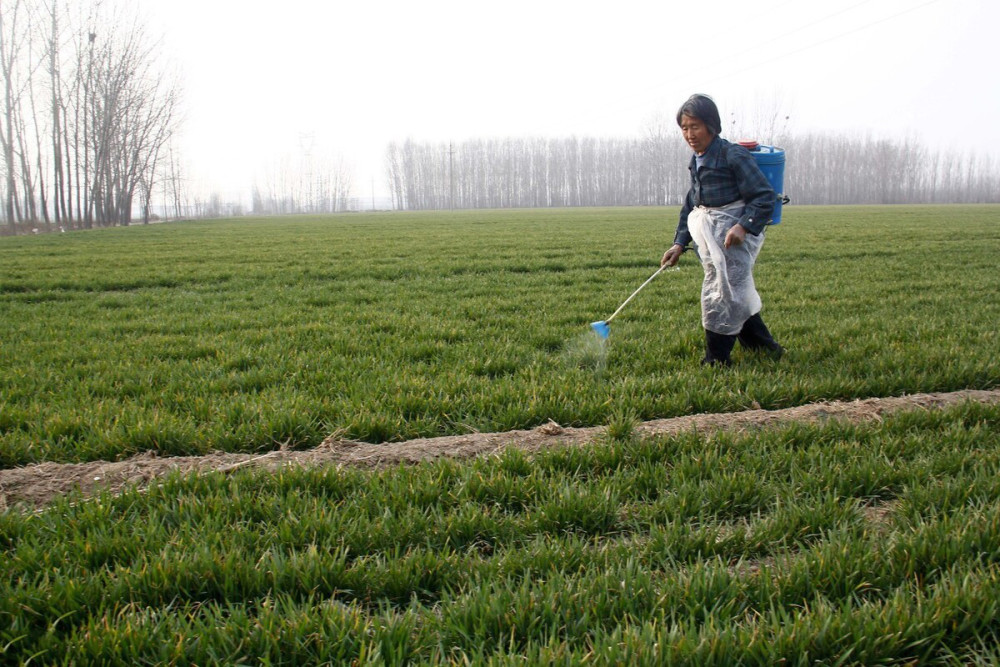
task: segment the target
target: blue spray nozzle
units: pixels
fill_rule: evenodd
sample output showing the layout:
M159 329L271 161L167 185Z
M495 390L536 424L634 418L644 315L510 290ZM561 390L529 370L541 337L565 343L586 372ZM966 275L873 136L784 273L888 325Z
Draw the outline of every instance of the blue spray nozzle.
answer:
M591 323L591 328L603 339L607 339L610 333L610 329L609 324L605 321L599 321Z
M608 319L591 323L592 329L603 339L608 339L610 332L609 324L618 314L639 292L662 272L668 268L668 264L662 264L658 270L654 273L628 297Z

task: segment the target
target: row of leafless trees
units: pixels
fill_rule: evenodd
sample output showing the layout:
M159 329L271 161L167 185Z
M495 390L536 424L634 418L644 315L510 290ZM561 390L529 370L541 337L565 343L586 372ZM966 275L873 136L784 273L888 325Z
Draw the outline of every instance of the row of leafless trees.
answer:
M444 144L392 143L387 147L386 164L390 191L397 209L542 207L663 204L670 194L681 191L683 174L672 166L685 160L680 141L668 141L573 137L561 139L546 138L474 140L455 145Z
M253 184L251 210L254 215L278 215L302 213L330 213L348 210L352 199L352 171L342 159L315 159L307 152L295 165L291 159L283 160L268 171L265 176Z
M661 123L639 138L624 139L588 137L476 140L456 144L403 142L389 144L386 154L387 177L395 209L410 209L649 205L679 204L689 187L688 167L690 152L675 130ZM913 138L899 140L841 135L807 134L789 135L774 141L786 151L784 190L797 204L967 203L1000 201L1000 165L989 156L930 150Z
M55 0L0 0L0 109L3 118L0 124L2 220L11 231L23 225L74 228L130 224L136 212L148 222L154 189L159 187L180 202L178 161L168 149L177 118L178 85L162 77L156 59L156 45L148 40L140 24L98 0L72 4Z
M914 138L898 140L816 134L789 137L786 143L786 190L800 203L823 204L855 203L868 204L925 203L995 203L1000 201L1000 164L988 154L964 153L946 150L930 150Z

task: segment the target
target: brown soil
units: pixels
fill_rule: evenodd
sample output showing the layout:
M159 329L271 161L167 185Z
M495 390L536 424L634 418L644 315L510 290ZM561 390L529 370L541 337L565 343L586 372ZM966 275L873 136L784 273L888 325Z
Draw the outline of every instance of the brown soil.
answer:
M118 462L95 462L76 464L45 463L0 471L0 512L12 507L31 510L43 507L57 497L78 488L86 498L103 489L118 492L128 486L144 487L171 472L215 471L228 472L245 467L275 469L284 466L342 466L381 467L422 462L444 457L464 458L494 454L510 447L533 451L561 446L577 446L592 442L604 433L604 427L569 428L551 422L536 429L427 438L395 443L373 444L350 441L332 436L315 448L305 451L279 450L263 455L216 453L203 456L160 458L151 452ZM640 436L674 434L691 431L708 433L720 430L751 431L796 421L813 422L835 419L855 422L878 421L885 414L903 411L936 409L962 402L1000 403L1000 390L964 390L950 393L921 394L840 402L822 402L773 411L758 409L734 413L702 414L644 422L635 429Z

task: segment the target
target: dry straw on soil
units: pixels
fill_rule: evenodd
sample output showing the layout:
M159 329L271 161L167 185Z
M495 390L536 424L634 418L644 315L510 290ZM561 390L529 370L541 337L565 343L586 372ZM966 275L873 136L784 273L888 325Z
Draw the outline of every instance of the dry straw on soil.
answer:
M129 486L143 487L172 472L228 472L250 466L263 469L276 469L283 466L343 466L380 467L428 461L443 457L462 458L494 454L510 447L531 451L563 446L582 446L602 436L606 427L570 428L550 422L535 429L427 438L395 443L373 444L344 440L333 435L313 449L304 451L279 450L263 455L216 453L203 456L161 458L152 453L143 454L118 462L93 462L77 464L44 463L0 471L0 511L16 506L27 510L42 508L59 496L78 489L88 498L103 489L118 492ZM963 402L1000 403L1000 390L965 390L948 393L935 393L839 402L822 402L778 410L757 409L734 413L702 414L649 421L637 425L636 434L640 436L669 435L692 431L709 433L720 430L751 431L794 422L820 422L831 420L858 422L878 421L885 414L904 411L938 409Z

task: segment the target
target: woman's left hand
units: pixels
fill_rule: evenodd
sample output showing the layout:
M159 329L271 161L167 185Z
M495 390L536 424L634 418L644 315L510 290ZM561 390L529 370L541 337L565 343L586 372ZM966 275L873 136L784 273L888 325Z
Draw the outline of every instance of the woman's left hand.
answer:
M727 249L733 245L738 245L743 243L746 235L746 231L740 224L736 224L731 228L729 229L724 240L724 247Z

